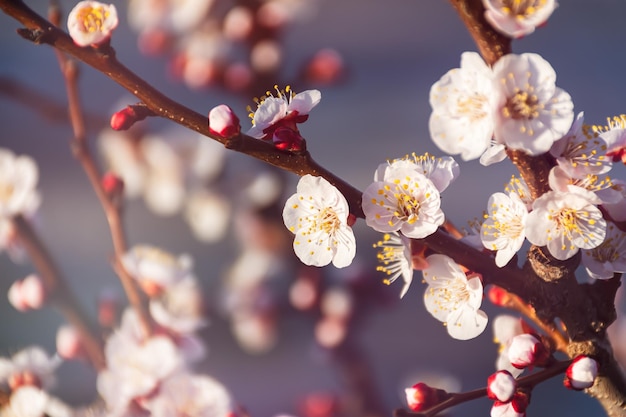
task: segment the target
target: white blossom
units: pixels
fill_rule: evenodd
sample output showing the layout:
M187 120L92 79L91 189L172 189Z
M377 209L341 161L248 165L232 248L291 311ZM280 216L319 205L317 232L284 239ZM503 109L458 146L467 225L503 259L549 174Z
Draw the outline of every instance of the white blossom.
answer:
M424 300L426 308L436 319L444 323L451 337L461 340L472 339L482 333L487 325L488 319L486 315L480 308L483 295L483 287L480 278L476 277L468 278L458 265L450 257L440 254L428 256L427 261L429 266L423 270L423 276L428 286L424 294Z
M206 321L202 314L202 298L201 289L197 281L196 277L190 274L186 276L178 282L171 285L157 298L150 300L149 310L152 316L157 323L173 331L177 334L186 334L194 332L206 325Z
M413 273L410 240L404 236L394 232L384 234L383 239L373 246L380 249L376 256L379 262L376 270L384 273L388 276L382 281L386 284L389 285L395 281L398 277L402 277L404 284L400 293L400 298L404 297L412 281Z
M36 188L38 180L38 169L36 164L33 159L28 156L23 155L17 156L11 151L4 148L0 148L0 218L9 218L19 215L29 216L33 214L40 204L40 196Z
M430 135L434 143L443 151L450 154L460 154L463 160L477 159L490 145L494 129L494 114L496 102L496 93L492 81L493 76L491 70L476 52L466 52L462 54L460 68L452 69L432 86L430 92L430 103L432 110L429 122Z
M559 5L555 0L482 0L485 7L485 18L496 30L512 38L518 38L533 33L536 27L546 22L555 9Z
M581 193L562 193L551 191L538 198L533 204L533 210L528 215L526 225L526 237L533 244L540 246L546 246L551 255L560 260L568 259L577 253L579 249L591 249L600 245L604 239L606 231L606 222L602 217L601 211L590 202L593 194L581 189Z
M589 276L595 279L612 279L615 273L626 273L626 232L619 229L612 223L608 222L606 229L606 235L603 242L595 248L582 251L582 262Z
M374 176L374 181L384 181L387 175L387 171L402 167L415 170L430 179L440 193L444 191L459 175L460 169L458 163L451 157L435 157L427 153L420 155L414 153L410 156L407 156L380 164L377 169Z
M157 247L146 245L136 245L123 255L121 260L123 265L130 274L141 283L154 285L160 288L166 288L180 281L189 274L193 265L193 261L189 255L184 254L177 257L170 253Z
M305 174L300 180L297 186L297 192L286 201L283 213L284 222L287 227L295 236L293 247L298 258L306 265L323 266L332 262L335 267L341 268L350 265L356 253L356 244L354 234L351 227L347 223L349 212L348 204L344 196L324 178Z
M525 225L528 212L525 205L517 195L513 193L508 195L503 193L495 193L491 195L488 204L488 214L481 228L481 238L482 242L486 248L497 252L495 261L498 267L503 267L508 263L521 247L525 239Z
M184 214L184 218L189 225L193 234L199 241L206 242L216 242L222 239L226 235L230 221L232 207L229 200L224 196L209 190L201 190L193 192L187 197Z
M598 132L583 124L584 120L584 113L580 112L566 135L555 142L550 150L550 152L556 159L559 166L566 171L568 175L574 178L585 178L588 174L597 175L604 174L610 170L612 165L610 158L606 157L607 146L605 140L600 136Z
M291 124L302 123L307 119L310 112L321 100L321 93L317 90L307 90L300 93L296 94L288 87L283 91L275 87L276 93L274 97L269 90L258 102L257 108L251 115L253 126L247 133L250 136L260 139L271 135L279 125L287 123Z
M113 31L118 26L118 21L117 10L113 4L108 5L97 1L81 1L75 5L68 15L68 19L67 24L69 33L75 43L80 46L97 45L109 40Z
M19 351L10 358L0 357L0 384L10 386L33 385L47 389L52 387L55 382L54 372L61 362L61 359L57 356L49 356L40 346L30 346Z
M380 232L387 233L397 231L410 238L423 238L435 232L445 219L443 212L440 208L441 202L439 192L431 180L413 168L406 166L391 165L385 170L383 181L376 181L368 186L363 194L362 203L367 225Z
M164 380L160 385L158 394L145 402L145 407L153 417L183 416L188 417L227 417L233 409L231 396L223 385L215 379L205 375L194 375L183 372L171 376Z
M509 148L524 151L532 156L547 152L555 142L563 137L570 128L574 117L572 100L569 94L556 86L556 73L549 63L538 54L527 53L519 55L508 54L499 59L493 67L493 80L497 93L497 107L495 125L495 139Z

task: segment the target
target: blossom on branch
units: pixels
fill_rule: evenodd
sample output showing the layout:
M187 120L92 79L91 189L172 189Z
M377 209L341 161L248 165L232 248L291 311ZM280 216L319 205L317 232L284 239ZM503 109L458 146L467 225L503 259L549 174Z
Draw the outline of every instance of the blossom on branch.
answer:
M511 373L505 370L501 370L494 373L488 377L487 386L487 394L488 398L504 403L509 402L514 396L517 386L515 378Z
M527 216L526 229L526 237L533 244L540 246L546 246L551 255L560 260L569 259L577 253L579 249L592 249L598 246L603 242L606 232L606 222L603 218L600 210L592 202L594 195L588 191L581 189L579 193L563 193L551 191L538 198L533 204L533 211Z
M411 243L409 239L402 235L395 232L384 234L383 239L372 246L382 249L377 254L379 265L376 270L384 273L388 276L382 282L389 285L395 281L398 277L402 277L404 284L400 294L400 298L404 297L412 281L413 272L412 265Z
M557 0L482 0L485 7L485 19L499 32L513 38L519 38L534 32L535 28L545 23L558 5Z
M495 139L512 149L521 150L531 155L537 155L547 152L556 140L560 139L569 131L574 117L572 100L569 94L556 86L556 73L550 64L538 54L526 53L521 55L509 54L499 59L493 67L493 80L497 93L497 107L495 125Z
M494 116L496 101L495 89L492 83L492 71L478 54L474 52L464 52L461 57L461 66L449 71L430 88L430 104L433 110L430 117L429 126L430 134L434 143L443 151L450 154L460 154L463 160L477 159L489 147L494 129Z
M414 166L408 166L403 163L393 163L384 170L384 178L376 181L366 188L363 194L362 203L367 225L380 232L386 233L399 231L408 238L423 238L435 232L445 219L444 212L440 209L441 201L439 192L431 180L425 176ZM378 177L381 168L376 172Z
M290 151L294 146L302 146L300 142L304 139L300 137L297 125L306 121L310 112L321 100L321 94L319 90L308 90L295 94L288 85L283 91L275 85L276 96L272 95L272 91L267 91L265 96L255 100L257 108L254 112L249 108L253 126L246 132L250 136L265 140L271 140L278 145L282 144L281 149L288 149L284 143L288 143Z
M598 365L597 361L587 356L580 356L576 357L566 371L564 380L564 384L567 388L575 390L581 390L592 387L598 374Z
M67 25L69 33L75 43L80 46L98 45L108 41L113 31L118 26L118 21L117 10L113 4L106 5L97 1L81 1L69 12Z
M449 256L438 254L427 257L428 267L423 270L423 276L428 286L424 294L424 300L426 308L436 319L444 323L451 337L461 340L471 339L481 334L487 325L488 319L486 315L480 308L483 295L483 286L479 277L473 277L468 279L460 267Z
M613 223L607 222L606 235L603 242L598 246L592 249L582 251L582 262L589 276L595 279L612 279L615 273L626 273L626 232L620 230Z
M529 333L523 333L512 338L508 351L508 357L511 363L515 368L520 369L535 366L545 366L551 356L550 353L541 340L534 335Z
M324 266L332 262L335 267L340 268L350 265L356 253L356 244L353 230L348 224L349 208L345 197L332 185L325 178L308 175L302 176L297 186L297 192L286 201L283 213L284 222L287 227L295 236L293 247L298 258L306 265L319 266Z
M508 263L521 247L525 239L525 225L528 212L525 205L516 193L507 194L501 193L494 193L490 198L488 204L488 214L484 217L486 218L481 227L481 241L486 248L492 250L497 251L495 260L498 267L503 267Z
M10 358L0 357L0 386L8 386L12 391L21 386L30 385L46 389L51 388L55 383L55 379L54 372L61 362L59 356L49 356L40 346L30 346L19 351Z

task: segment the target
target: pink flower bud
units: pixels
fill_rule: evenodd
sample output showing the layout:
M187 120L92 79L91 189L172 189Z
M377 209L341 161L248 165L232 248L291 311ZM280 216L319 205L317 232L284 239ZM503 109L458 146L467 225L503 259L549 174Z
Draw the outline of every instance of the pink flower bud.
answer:
M511 373L505 370L501 370L489 376L487 383L487 394L490 399L505 403L510 401L514 396L516 389L516 380L511 374Z
M231 108L226 105L222 104L211 109L208 115L208 119L209 131L213 134L225 138L230 138L240 133L240 123L238 118L232 110Z
M56 346L57 352L63 359L78 359L84 357L84 351L80 334L73 326L65 325L58 329L56 337Z
M110 125L113 130L119 131L128 130L137 120L137 116L133 107L128 106L123 109L113 114L110 120Z
M101 326L105 328L114 328L118 320L120 305L120 300L118 294L112 291L104 291L98 298L98 321Z
M576 357L566 371L565 375L564 384L568 389L578 390L582 390L593 386L596 377L598 372L598 365L597 361L589 357L581 355L581 356Z
M527 367L536 365L541 366L545 365L550 356L550 354L541 341L533 335L528 333L524 333L513 337L509 346L508 355L509 360L513 366L519 369L523 369Z
M114 173L112 172L106 172L101 179L101 183L106 194L110 196L120 195L123 192L124 184L123 180Z
M408 407L413 411L419 412L425 410L434 406L445 399L449 395L445 391L431 387L424 383L420 382L405 390Z
M345 74L345 65L342 56L336 50L327 48L319 51L315 54L307 64L304 71L305 78L310 82L317 85L331 85L341 80Z
M16 309L23 312L28 310L41 308L45 302L47 294L44 283L39 276L32 274L22 280L14 282L10 288L8 294L9 301Z
M488 291L488 298L494 305L506 307L511 301L511 296L509 292L502 288L494 285L492 285Z

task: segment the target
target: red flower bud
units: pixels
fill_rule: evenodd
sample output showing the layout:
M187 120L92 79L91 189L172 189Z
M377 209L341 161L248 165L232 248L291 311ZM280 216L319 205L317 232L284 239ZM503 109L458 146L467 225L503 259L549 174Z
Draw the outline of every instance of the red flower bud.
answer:
M564 380L564 384L568 389L577 390L582 390L593 386L596 377L598 372L598 364L593 358L581 355L576 357L566 371Z
M549 351L538 337L528 333L523 333L512 338L508 352L508 357L512 365L518 369L522 369L533 366L545 366L548 362L551 356Z
M448 398L450 394L443 390L431 387L424 383L420 382L405 390L408 407L412 410L417 412L428 409L443 401Z

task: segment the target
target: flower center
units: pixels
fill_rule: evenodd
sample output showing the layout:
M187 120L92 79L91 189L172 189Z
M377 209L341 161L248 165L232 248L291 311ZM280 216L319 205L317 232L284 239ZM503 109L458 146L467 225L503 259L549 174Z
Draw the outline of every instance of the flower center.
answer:
M502 10L509 15L512 15L518 17L527 17L536 13L538 9L544 7L546 0L502 0Z
M101 6L99 7L93 7L89 6L81 9L78 14L78 20L82 22L83 27L86 32L92 33L101 31L107 18L109 17L110 13L108 10Z
M508 98L503 110L505 116L510 117L516 120L525 119L533 119L538 117L540 108L539 102L537 96L524 91L517 91L513 97Z
M331 207L326 207L322 210L321 210L318 216L318 221L317 225L318 229L323 231L327 234L331 234L335 231L341 227L341 223L337 214Z
M14 186L12 183L6 182L0 182L0 202L7 202L12 196L15 190Z
M402 191L393 194L397 202L396 211L395 209L394 216L395 216L402 221L406 221L410 224L412 224L419 219L420 202L416 196L408 194ZM409 185L405 184L402 187L406 187ZM401 186L397 186L401 190Z
M475 93L470 96L460 98L457 102L457 109L460 113L469 117L472 122L483 119L487 116L487 112L483 109L486 107L488 99L484 94Z

